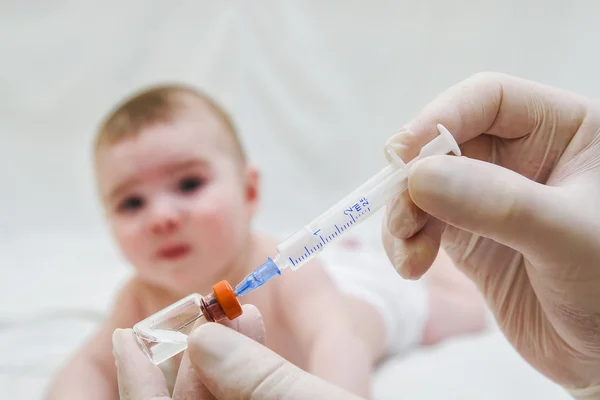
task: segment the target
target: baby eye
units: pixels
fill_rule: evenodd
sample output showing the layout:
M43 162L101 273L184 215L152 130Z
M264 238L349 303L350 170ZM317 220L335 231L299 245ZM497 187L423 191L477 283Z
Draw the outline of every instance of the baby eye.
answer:
M118 207L120 211L133 211L138 209L142 207L144 202L142 198L139 196L130 196L121 202Z
M202 179L193 177L189 177L184 179L179 182L179 187L178 187L181 192L188 193L193 192L203 185L204 181Z

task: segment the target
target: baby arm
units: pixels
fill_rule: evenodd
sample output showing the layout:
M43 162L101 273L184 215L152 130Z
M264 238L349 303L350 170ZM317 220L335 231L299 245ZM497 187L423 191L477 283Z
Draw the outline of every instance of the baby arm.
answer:
M112 350L112 333L117 328L132 327L141 317L140 307L132 284L128 283L121 291L116 300L114 310L108 319L63 368L53 381L46 396L47 400L94 399L119 399L116 370Z
M300 346L307 351L309 372L358 395L368 398L370 394L371 374L375 362L382 356L384 349L384 329L382 320L369 305L361 301L348 298L339 292L323 269L321 265L311 265L293 273L280 287L285 319L296 336Z

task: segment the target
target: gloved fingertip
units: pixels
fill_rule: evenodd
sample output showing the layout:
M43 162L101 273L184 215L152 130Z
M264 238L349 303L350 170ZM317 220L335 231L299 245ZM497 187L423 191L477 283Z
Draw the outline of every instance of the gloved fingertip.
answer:
M242 314L246 316L245 318L262 319L262 315L259 310L255 305L251 304L243 304L242 308L244 313ZM243 318L244 317L237 317L239 318Z
M399 271L400 276L404 279L408 280L412 280L415 281L421 279L426 271L423 271L423 269L414 266L409 263L405 263L401 268Z
M386 227L389 232L392 236L396 238L396 231L393 229L395 225L395 221L397 217L398 209L397 200L397 196L387 203L385 212L384 221Z
M399 274L403 279L408 280L418 280L424 275L420 273L418 269L413 269L410 265L406 264L404 264L397 270Z
M408 176L408 188L411 198L419 208L429 198L440 193L444 193L455 189L455 182L459 177L453 174L462 172L456 169L454 164L450 158L451 156L429 156L414 163L409 170Z
M409 193L405 191L395 198L393 202L387 206L386 220L387 228L393 237L400 239L408 239L417 233L427 222L429 217L425 212L418 208L412 200Z
M188 349L191 351L197 351L214 356L213 350L217 348L232 347L238 346L235 338L238 334L235 330L225 326L220 323L213 322L209 322L199 326L192 331L188 337Z
M206 322L199 325L192 330L188 337L188 347L191 347L193 343L193 345L201 345L210 340L217 335L219 330L223 329L223 326L221 324L212 322Z
M406 124L399 128L387 141L385 145L389 145L394 143L400 141L408 136L413 134L413 132L410 128L408 124Z
M394 239L393 244L393 257L392 262L396 270L400 276L404 279L410 279L411 273L410 267L406 262L407 258L407 254L406 249L404 245L404 241L400 239Z
M257 307L251 304L243 304L243 314L231 321L227 320L221 322L221 324L237 331L247 336L260 343L264 343L266 335L264 324L261 313Z
M396 163L399 157L405 164L408 160L404 158L409 156L409 151L411 148L411 142L414 141L414 132L410 129L408 125L405 125L387 140L384 147L385 158L391 163ZM415 153L413 157L417 154Z
M408 280L419 280L427 272L437 256L439 249L442 231L444 225L439 221L434 219L427 222L419 232L407 240L394 242L394 257L397 270L401 277Z
M112 337L113 355L118 356L122 353L123 346L124 346L127 339L127 335L130 335L130 329L122 329L118 328L114 330Z

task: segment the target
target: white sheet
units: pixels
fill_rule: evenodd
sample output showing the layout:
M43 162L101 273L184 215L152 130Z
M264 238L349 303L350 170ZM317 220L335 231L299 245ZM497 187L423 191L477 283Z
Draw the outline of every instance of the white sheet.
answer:
M0 388L9 390L14 399L37 397L41 385L55 365L91 328L94 314L105 310L118 282L128 273L108 240L96 202L90 160L90 144L97 121L122 96L143 85L164 80L182 80L204 88L231 110L253 161L263 169L263 204L256 226L273 234L288 235L385 165L382 149L385 139L445 87L481 70L499 70L556 85L593 97L600 93L600 82L597 78L600 55L596 50L598 3L592 0L570 4L545 0L492 2L427 0L418 2L384 0L371 4L360 1L295 2L195 1L169 3L158 0L83 2L67 0L59 2L4 2L0 3L0 164L0 267L5 276L0 283L0 330L3 359L0 369ZM482 398L480 388L488 387L508 398L551 398L563 395L525 366L495 334L472 341L459 342L387 365L377 380L379 398L393 398L399 390L409 398L449 398L453 392ZM77 305L81 318L56 320L44 331L23 326L30 318ZM378 243L379 221L371 220L358 232L373 244ZM487 354L495 358L467 372L455 367ZM464 382L469 373L477 376L475 389Z
M395 358L390 360L379 369L374 381L374 398L378 400L405 399L418 400L433 399L456 400L493 400L522 399L567 400L572 399L568 394L534 370L516 353L500 332L490 331L477 336L452 339L430 349L422 349L403 358Z

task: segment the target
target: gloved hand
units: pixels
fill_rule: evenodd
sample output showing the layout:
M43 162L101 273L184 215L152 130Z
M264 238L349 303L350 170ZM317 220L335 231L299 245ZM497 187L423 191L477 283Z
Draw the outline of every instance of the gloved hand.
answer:
M188 346L179 370L173 394L173 399L253 399L316 399L351 400L357 397L299 369L262 345L265 339L265 333L261 315L254 306L244 305L244 314L233 321L225 323L229 328L213 322L196 327L188 338ZM113 350L117 366L120 398L124 400L166 400L170 398L164 375L158 367L150 362L142 352L137 343L131 329L119 329L113 333Z
M388 205L386 221L384 225L384 242L388 255L400 274L406 278L418 279L428 270L442 245L460 269L470 277L484 294L502 330L513 345L528 362L548 377L568 389L578 398L600 398L600 106L593 101L556 89L505 75L486 73L476 75L442 93L388 142L406 163L415 157L422 146L438 134L435 124L442 123L453 134L466 157L434 156L416 163L409 173L408 190Z

